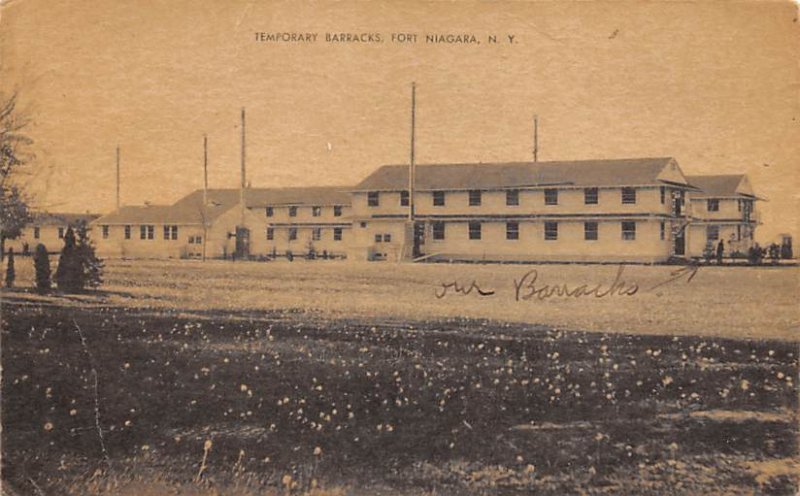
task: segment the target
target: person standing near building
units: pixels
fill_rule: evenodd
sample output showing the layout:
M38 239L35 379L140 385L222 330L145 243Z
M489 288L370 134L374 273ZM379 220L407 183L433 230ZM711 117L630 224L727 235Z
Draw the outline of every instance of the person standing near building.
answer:
M724 249L724 242L721 238L717 245L716 252L717 265L722 265L723 261Z

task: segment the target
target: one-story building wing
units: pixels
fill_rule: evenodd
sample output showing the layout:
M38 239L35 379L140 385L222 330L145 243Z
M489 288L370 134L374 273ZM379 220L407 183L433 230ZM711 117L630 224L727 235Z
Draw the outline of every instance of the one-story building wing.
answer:
M82 214L47 212L34 212L31 216L30 222L23 228L19 237L5 241L5 249L13 248L16 253L21 254L32 253L38 244L43 244L50 253L59 252L63 246L63 239L66 231L70 226L74 229L81 225L86 226L89 230L91 222L101 215L89 213Z

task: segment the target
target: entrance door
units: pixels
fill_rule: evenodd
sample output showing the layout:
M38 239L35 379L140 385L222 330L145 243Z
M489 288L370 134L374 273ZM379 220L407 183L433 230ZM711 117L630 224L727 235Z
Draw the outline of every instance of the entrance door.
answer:
M682 229L680 232L675 235L674 240L674 254L677 256L681 256L685 255L685 230Z
M250 252L249 246L250 236L250 230L245 227L236 227L236 236L235 257L238 259L244 259L249 258Z
M414 237L413 254L413 258L417 258L423 255L423 248L425 241L425 222L414 222Z

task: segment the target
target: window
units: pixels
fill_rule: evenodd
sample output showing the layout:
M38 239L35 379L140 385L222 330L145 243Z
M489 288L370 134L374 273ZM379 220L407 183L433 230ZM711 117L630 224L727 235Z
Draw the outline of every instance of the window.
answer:
M368 196L367 200L368 202L368 206L372 207L376 207L379 206L379 193L377 192L368 192Z
M545 222L544 225L545 230L544 233L545 240L558 240L558 222Z
M319 206L313 206L312 209L312 215L313 217L317 217L321 216L321 207Z
M621 200L622 204L636 204L636 189L631 187L623 187L621 191Z
M584 240L598 240L598 222L584 222Z
M661 186L660 189L660 203L663 204L665 203L666 195L666 188L665 186Z
M470 190L468 194L469 194L469 206L480 206L481 204L482 197L481 192L480 190Z
M125 225L124 228L124 238L127 239L131 239L131 226L129 225Z
M481 222L473 221L469 223L468 227L469 231L469 240L481 240Z
M622 240L635 240L636 236L636 223L633 221L623 221L621 224Z
M707 240L710 241L717 241L719 238L719 226L715 225L709 225L706 229Z
M319 241L321 238L321 228L313 228L312 233L312 240L315 241Z
M297 215L297 207L295 206L290 206L288 212L290 217L296 217Z
M289 228L288 233L288 237L289 241L293 241L297 239L297 228L292 227L294 228Z
M598 197L599 195L598 188L584 188L584 203L588 205L591 204L598 204Z
M202 244L202 236L190 236L188 239L188 243L191 244Z
M434 240L445 240L445 223L442 221L434 221L432 224L432 235Z
M36 226L34 228L34 238L36 239L40 239L40 227Z
M273 217L274 215L274 208L270 206L266 207L266 216L269 217Z
M660 224L660 232L659 234L660 240L665 240L666 234L666 226L664 221L661 221Z
M266 239L269 240L274 240L274 228L270 228L272 227L266 229Z
M140 225L140 239L144 240L148 239L149 241L154 239L154 225Z
M708 199L707 202L707 211L710 212L718 212L719 210L719 200L717 199Z
M545 198L545 205L558 205L558 190L553 188L549 188L544 190Z
M382 235L380 234L376 234L374 238L376 243L378 243L382 242Z
M506 190L506 206L519 206L519 190Z
M736 239L737 241L741 241L742 239L742 232L741 225L737 225L736 228Z
M409 192L407 191L401 191L400 194L400 205L403 206L409 206Z
M342 239L342 235L343 229L340 227L335 227L333 230L333 240L336 241L341 241Z
M387 233L383 235L383 238L384 242L391 242L392 236L390 233Z
M434 191L433 194L433 206L444 206L445 204L445 192L443 191Z
M163 230L163 240L178 240L178 226L172 225L173 226L168 225L164 225Z
M360 222L360 227L362 228L366 228L367 226L367 222L362 222L364 221Z
M333 215L336 217L341 217L342 215L342 206L340 205L335 205L333 208Z
M506 222L506 240L519 240L519 222Z
M102 238L104 239L108 239L109 235L109 226L107 225L103 225L102 227L101 225L102 231ZM39 237L37 236L36 236L37 238Z
M62 227L58 227L58 237L59 239L63 239L65 234L65 229Z

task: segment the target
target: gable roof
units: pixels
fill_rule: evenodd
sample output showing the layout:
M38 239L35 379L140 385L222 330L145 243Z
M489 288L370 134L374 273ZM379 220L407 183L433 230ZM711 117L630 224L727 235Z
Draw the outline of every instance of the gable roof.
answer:
M518 187L538 187L551 185L596 186L657 185L669 182L687 185L674 158L664 157L659 158L534 162L522 162L418 165L416 169L416 189L423 190L503 189ZM408 165L386 165L378 169L358 184L353 191L384 190L404 190L408 188ZM662 178L662 173L674 167L677 172L674 182Z
M211 189L207 191L208 205L206 211L203 210L203 190L196 190L171 205L125 206L96 220L96 224L174 224L178 225L195 224L202 224L205 214L209 223L239 204L240 192L238 188L229 188L225 189ZM295 188L248 188L245 192L245 203L248 208L260 208L269 205L351 205L350 196L339 187L299 187Z
M687 180L701 191L693 194L693 197L698 198L733 197L756 198L749 186L749 182L746 175L742 174L732 174L730 175L707 175L687 176Z
M53 225L54 226L74 226L82 222L88 224L100 216L100 214L84 213L86 214L64 213L38 212L34 212L31 216L31 224L39 226Z

